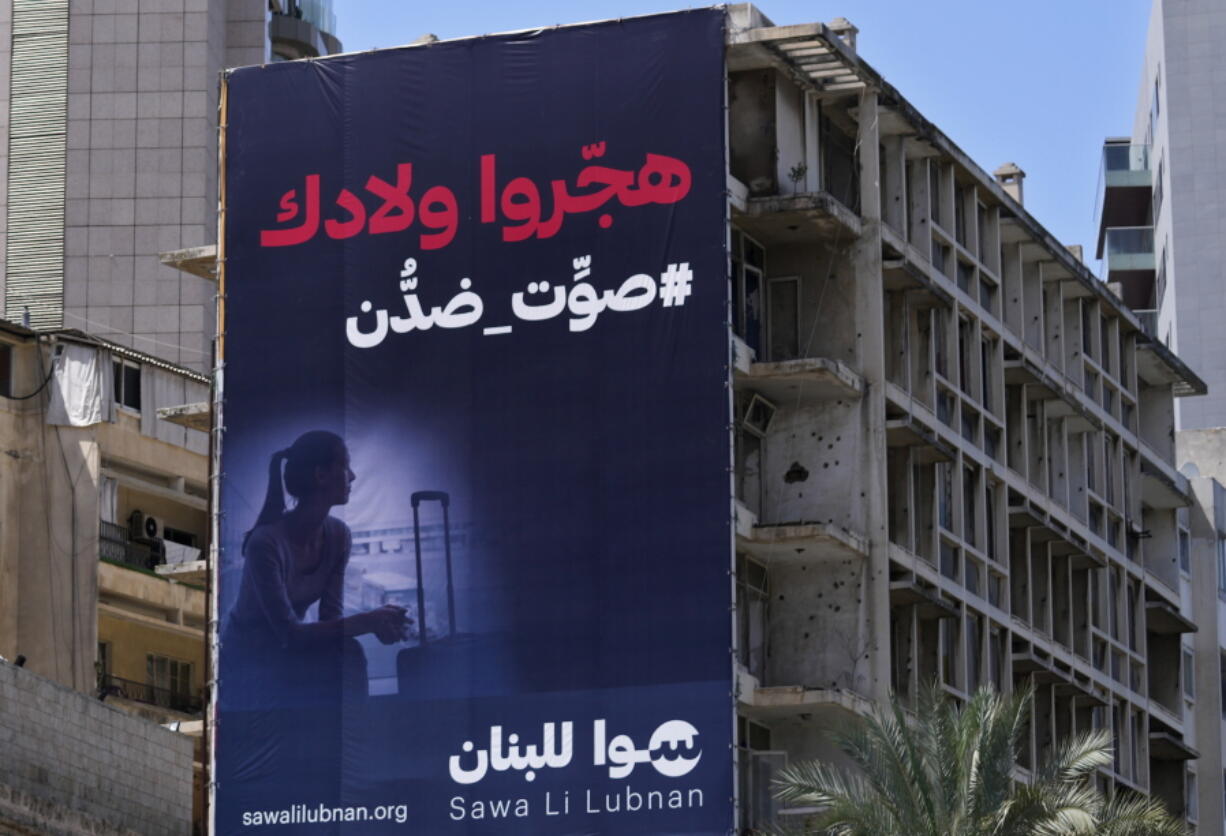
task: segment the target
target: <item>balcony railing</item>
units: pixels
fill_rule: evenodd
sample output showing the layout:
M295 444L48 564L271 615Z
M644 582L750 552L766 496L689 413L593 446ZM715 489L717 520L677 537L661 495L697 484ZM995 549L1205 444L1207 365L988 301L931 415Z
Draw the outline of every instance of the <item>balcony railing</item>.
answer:
M1154 248L1153 226L1138 226L1136 227L1118 227L1107 230L1107 253L1109 257L1116 256L1127 256L1148 255L1152 259Z
M1133 227L1114 227L1106 230L1105 252L1107 272L1122 271L1151 270L1155 269L1154 244L1154 232L1152 226L1135 226Z
M100 520L100 538L99 555L101 559L122 563L137 568L151 570L165 561L164 551L160 540L142 541L133 540L126 526Z
M1103 157L1103 169L1107 185L1148 185L1150 181L1150 146L1143 144L1119 144L1111 143L1104 146Z
M167 688L121 678L105 673L100 679L100 698L117 697L141 703L160 707L187 714L199 714L203 709L203 701L199 692L194 690L185 693Z

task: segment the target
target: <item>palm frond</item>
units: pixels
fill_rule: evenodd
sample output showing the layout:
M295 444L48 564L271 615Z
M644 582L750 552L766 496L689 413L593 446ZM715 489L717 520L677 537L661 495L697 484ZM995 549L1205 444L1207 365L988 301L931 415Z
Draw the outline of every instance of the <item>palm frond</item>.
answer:
M1036 783L1062 782L1073 781L1091 776L1100 768L1110 766L1113 761L1113 742L1110 732L1100 729L1075 736L1067 739L1053 749L1047 761L1036 775Z
M773 784L777 799L818 807L813 820L826 836L1189 836L1186 828L1153 799L1123 795L1107 800L1098 792L1093 779L1098 770L1112 763L1111 735L1103 730L1066 739L1049 753L1029 784L1015 784L1012 774L1020 738L1028 720L1033 693L1028 687L1006 696L982 688L960 706L934 685L923 693L913 719L896 699L859 724L835 736L855 771L845 771L824 763L802 762L781 771Z
M1189 836L1189 830L1182 822L1174 818L1158 800L1150 797L1118 795L1104 804L1097 836Z
M843 836L891 836L903 834L890 810L882 806L880 797L869 782L861 776L848 773L823 763L810 761L796 764L781 770L774 780L776 798L786 803L795 803L822 808L815 818L822 830Z

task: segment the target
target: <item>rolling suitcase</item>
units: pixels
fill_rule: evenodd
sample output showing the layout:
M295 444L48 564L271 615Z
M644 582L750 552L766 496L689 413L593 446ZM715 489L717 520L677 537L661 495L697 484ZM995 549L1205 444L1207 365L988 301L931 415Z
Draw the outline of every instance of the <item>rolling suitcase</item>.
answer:
M448 612L448 638L454 638L456 630L453 575L451 553L449 509L450 502L449 495L442 491L419 491L411 494L411 503L413 514L416 577L417 616L419 640L419 647L424 648L429 640L426 627L425 591L423 575L419 508L423 501L439 501L443 515L444 548L446 572L446 588Z
M506 687L508 659L502 651L497 638L457 632L455 603L455 579L452 561L449 494L442 491L420 491L412 493L416 579L416 621L417 645L400 650L397 656L397 680L399 697L420 700L453 698L472 695L492 686L497 690ZM423 566L420 516L422 503L439 502L443 516L443 536L446 583L447 629L443 636L431 636L427 628L427 604Z

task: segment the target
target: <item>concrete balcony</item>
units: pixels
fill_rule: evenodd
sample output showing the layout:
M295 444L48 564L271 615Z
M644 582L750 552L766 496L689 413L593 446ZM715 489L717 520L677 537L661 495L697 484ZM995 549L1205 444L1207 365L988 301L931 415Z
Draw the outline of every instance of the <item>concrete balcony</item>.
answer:
M1134 310L1155 308L1160 300L1154 298L1156 272L1156 260L1154 248L1154 234L1152 226L1109 227L1105 232L1105 244L1103 248L1104 272L1103 278L1107 283L1119 285L1122 298L1126 305Z
M1109 140L1104 147L1097 194L1098 204L1096 214L1098 222L1097 258L1102 258L1107 229L1115 227L1134 227L1149 223L1152 217L1151 208L1153 176L1150 166L1150 145L1132 144L1125 140Z
M206 604L204 590L140 571L136 571L101 561L98 566L99 610L120 618L164 630L203 637Z
M169 563L155 566L154 571L160 576L183 583L203 587L208 583L208 565L206 560L196 560L177 563Z
M1200 757L1199 752L1174 733L1166 731L1152 731L1149 736L1150 748L1150 757L1156 760L1179 761L1186 761L1195 760Z
M101 674L99 684L99 696L112 705L117 705L124 702L136 704L129 713L137 714L159 722L166 722L185 717L199 716L204 708L203 696L199 689L189 687L176 690L147 683L130 680L108 674Z
M1152 226L1132 226L1128 227L1113 227L1106 230L1106 260L1109 273L1140 271L1151 271L1155 269L1154 235Z
M1148 507L1158 509L1171 509L1192 505L1192 496L1187 478L1180 473L1144 440L1140 440L1138 447L1141 454L1142 502Z
M1184 723L1181 717L1177 716L1170 706L1158 701L1151 696L1147 706L1151 716L1150 730L1151 748L1151 757L1161 760L1178 760L1195 759L1198 755L1184 740ZM1159 751L1155 752L1152 747L1153 742L1159 742Z
M840 728L850 721L869 716L873 711L872 700L846 688L810 688L802 685L782 686L764 686L742 668L738 668L737 686L739 714L762 722L801 716L819 727Z
M889 599L891 607L916 607L921 620L957 618L959 614L957 606L942 596L939 590L913 575L891 580L889 586ZM892 543L891 548L891 557L904 550ZM915 556L915 560L922 559Z
M816 191L753 197L747 200L745 214L738 214L736 221L738 226L767 246L809 242L815 239L838 241L845 244L859 237L862 227L859 215L827 191Z
M868 554L868 541L861 535L834 524L800 522L778 525L758 525L753 513L738 503L736 525L736 547L738 551L753 557L768 566L783 564L795 560L844 560L850 558L865 558Z
M1146 615L1146 626L1149 632L1161 635L1174 635L1197 632L1199 628L1196 624L1182 614L1177 606L1168 600L1150 598L1145 601Z
M827 358L804 358L775 362L754 362L752 351L740 338L733 336L734 384L736 388L752 390L778 405L791 407L809 405L818 401L859 398L863 394L864 384L862 377L841 361Z

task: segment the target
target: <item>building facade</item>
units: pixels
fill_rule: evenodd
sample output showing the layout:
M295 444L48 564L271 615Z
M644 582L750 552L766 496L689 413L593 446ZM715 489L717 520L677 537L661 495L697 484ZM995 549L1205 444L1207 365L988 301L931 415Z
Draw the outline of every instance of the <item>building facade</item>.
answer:
M1177 435L1178 458L1193 488L1195 503L1188 509L1187 532L1190 542L1185 570L1191 582L1194 618L1199 630L1191 639L1195 673L1191 696L1199 739L1203 741L1198 759L1189 765L1202 833L1222 833L1218 811L1226 805L1226 752L1223 748L1224 732L1223 700L1226 695L1226 569L1226 468L1223 430L1218 429L1180 431Z
M1205 384L1119 295L1023 208L1023 172L1010 164L987 174L860 57L850 23L776 26L750 5L732 7L728 51L732 294L738 443L736 456L741 827L787 816L771 805L768 781L776 767L798 759L835 756L827 733L895 693L909 703L933 679L958 699L984 684L1005 691L1030 682L1037 694L1019 764L1021 776L1043 764L1051 745L1074 732L1107 728L1115 741L1115 762L1099 776L1102 787L1152 794L1207 833L1221 830L1221 810L1197 810L1195 756L1219 742L1196 725L1192 580L1184 570L1193 487L1175 467L1176 398L1205 394Z
M339 50L330 0L6 0L0 4L0 44L6 57L0 70L0 129L6 133L8 154L0 158L0 211L6 243L0 255L0 316L38 328L66 327L85 331L198 371L211 368L215 286L208 274L183 272L165 264L160 254L211 246L216 238L218 77L222 68L316 55Z
M1102 201L1099 216L1099 249L1108 281L1121 281L1129 304L1142 311L1154 335L1175 349L1208 382L1209 394L1182 400L1179 409L1180 429L1197 429L1226 425L1226 348L1219 325L1226 307L1217 269L1226 253L1221 227L1220 196L1226 189L1226 162L1218 162L1221 131L1226 124L1226 105L1215 90L1226 77L1226 58L1214 45L1226 29L1226 8L1213 0L1153 0L1140 87L1131 136L1106 141L1102 169Z
M1221 427L1226 424L1226 354L1219 321L1226 310L1217 273L1224 254L1219 204L1226 187L1226 165L1217 161L1221 125L1226 125L1226 107L1215 93L1216 83L1226 77L1226 60L1215 47L1216 37L1226 30L1226 8L1209 0L1153 0L1136 110L1130 136L1108 139L1103 150L1098 207L1098 251L1105 280L1115 285L1151 337L1171 347L1203 375L1209 392L1180 400L1177 411L1177 462L1192 484L1195 503L1181 514L1181 567L1194 592L1193 619L1200 629L1183 650L1193 655L1195 674L1184 684L1201 741L1200 758L1188 764L1189 804L1199 816L1200 832L1219 834L1226 790L1221 743L1223 736L1222 703L1226 642L1226 550L1222 538L1222 485L1226 477L1221 455Z
M170 824L202 817L204 798L202 724L206 676L204 555L208 546L208 434L159 419L158 410L207 397L208 378L119 345L68 330L38 332L0 321L0 511L0 657L21 662L28 673L156 725L170 725L194 737L195 775L189 757L186 777L196 791L179 795L177 808L166 812L167 827L144 832L187 832ZM158 737L129 723L116 722L103 742L125 759ZM82 725L81 739L92 741L90 723L66 709L65 722ZM78 797L66 794L57 801L64 809L77 809ZM22 735L13 744L38 750L35 738Z

